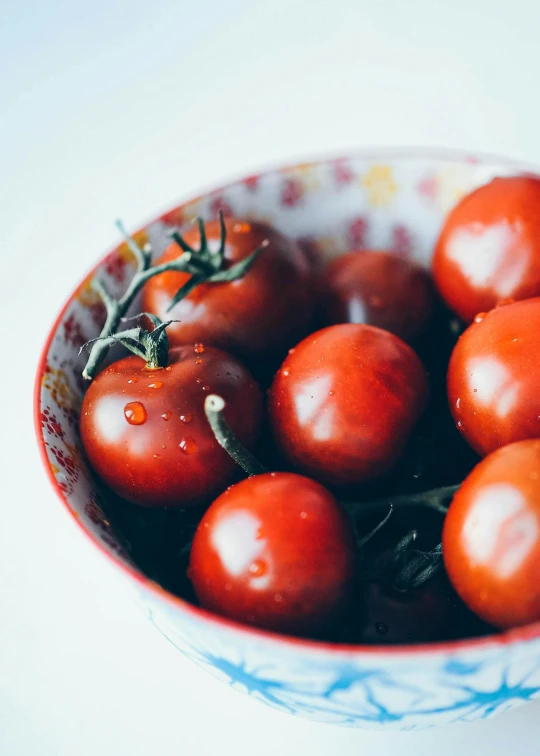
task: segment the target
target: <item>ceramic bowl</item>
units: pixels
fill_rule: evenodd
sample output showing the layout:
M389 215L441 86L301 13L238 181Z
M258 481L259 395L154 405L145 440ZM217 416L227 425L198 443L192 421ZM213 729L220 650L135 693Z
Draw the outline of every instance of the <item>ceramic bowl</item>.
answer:
M131 561L102 511L100 492L84 462L77 429L83 386L78 346L98 334L103 310L89 283L97 273L115 294L121 294L133 269L133 258L123 243L104 258L70 296L49 334L37 372L35 406L38 444L52 484L68 513L114 567L121 569L151 622L182 652L202 668L236 688L284 712L341 725L409 730L486 717L509 709L540 694L540 624L480 639L403 647L347 646L301 640L260 631L220 618L170 594L139 571ZM390 249L428 265L435 240L445 214L462 195L496 175L526 172L527 167L508 160L416 150L386 150L295 165L250 176L191 200L158 217L134 235L139 242L149 241L157 255L165 248L167 228L190 221L194 217L214 218L219 208L239 216L263 219L300 241L315 259L329 257L347 249L367 247Z

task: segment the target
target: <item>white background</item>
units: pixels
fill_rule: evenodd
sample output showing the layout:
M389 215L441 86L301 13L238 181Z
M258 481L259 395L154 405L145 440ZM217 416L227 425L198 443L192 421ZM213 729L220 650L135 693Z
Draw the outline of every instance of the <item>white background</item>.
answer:
M31 386L41 344L62 301L97 257L118 240L112 222L119 215L132 228L173 202L230 177L278 162L372 145L403 144L440 145L507 154L540 162L540 5L537 0L199 0L92 0L0 0L0 295L2 344L0 406L2 484L0 500L0 749L2 756L232 755L347 754L466 756L539 753L540 702L484 723L416 734L353 731L307 722L272 711L204 675L183 658L139 614L122 579L70 523L53 494L36 453L31 422Z

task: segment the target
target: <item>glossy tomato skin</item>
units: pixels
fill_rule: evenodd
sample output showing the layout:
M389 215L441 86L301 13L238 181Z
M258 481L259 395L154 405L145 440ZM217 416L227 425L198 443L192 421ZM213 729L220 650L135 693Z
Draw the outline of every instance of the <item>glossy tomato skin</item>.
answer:
M317 287L320 294L320 312L324 324L353 323L364 323L388 330L406 341L413 341L424 331L434 308L434 289L429 273L418 265L394 253L371 250L361 250L343 254L328 263L321 273Z
M483 620L499 628L511 628L540 620L540 583L538 576L540 565L540 440L527 440L511 444L495 451L479 463L460 487L449 508L443 530L443 552L446 569L454 588L468 607Z
M483 456L501 446L522 439L540 437L540 297L501 306L481 316L462 334L452 353L448 370L447 385L450 408L457 426L466 440L477 453Z
M500 301L509 298L520 300L540 295L540 178L530 176L499 177L466 196L448 215L435 248L433 260L433 274L439 291L451 309L467 322L471 322L478 313L490 310Z
M428 401L428 379L421 362L412 349L393 334L371 326L356 324L342 324L325 328L304 339L289 355L276 375L269 393L269 413L276 442L285 457L298 469L324 482L339 485L358 484L381 476L396 463L402 453L407 440Z
M235 463L216 441L204 413L204 401L209 392L219 393L226 401L225 414L230 425L245 445L252 446L256 438L262 415L262 399L259 388L248 371L238 360L219 350L199 345L170 350L168 367L150 371L140 357L132 356L119 360L103 370L91 383L84 398L80 418L81 438L88 458L95 471L114 492L131 502L146 506L188 506L202 503L227 485L235 471Z
M198 599L202 606L224 616L263 628L282 632L313 636L324 630L343 613L350 597L355 569L355 543L352 526L345 512L328 490L311 479L291 473L267 473L249 478L231 487L215 500L203 517L194 537L191 553L189 573Z
M228 217L225 222L227 233L225 258L227 268L247 257L266 240L270 243L261 253L248 272L241 279L223 284L202 284L167 312L174 293L191 277L185 272L168 272L150 279L143 291L143 310L155 314L163 320L178 320L168 327L167 334L172 345L201 342L221 348L252 363L268 355L281 354L307 332L313 310L313 299L310 270L305 256L297 245L267 224ZM219 221L215 220L204 224L210 245L217 245L220 237ZM200 244L199 228L192 226L184 233L185 242L197 249ZM173 242L157 262L161 263L177 258L181 252L177 244Z

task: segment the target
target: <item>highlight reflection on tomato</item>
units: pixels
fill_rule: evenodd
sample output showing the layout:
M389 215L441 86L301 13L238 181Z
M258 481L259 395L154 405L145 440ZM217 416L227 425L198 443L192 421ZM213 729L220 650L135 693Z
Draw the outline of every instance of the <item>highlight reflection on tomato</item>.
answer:
M502 300L510 298L519 300L540 295L540 178L530 176L499 177L466 196L448 215L435 248L433 260L433 273L438 289L451 309L467 322L471 322L478 313L489 310Z
M486 621L500 628L510 628L540 620L540 583L538 576L540 565L540 440L525 440L506 446L494 452L479 463L460 487L451 504L445 521L443 533L443 552L446 569L456 591L473 612Z
M116 361L99 373L90 385L84 398L80 418L80 431L86 454L93 468L114 492L132 502L147 506L186 506L199 504L226 486L234 473L235 463L216 441L205 417L204 401L209 391L217 391L226 399L227 405L225 412L228 422L245 445L252 446L258 433L262 412L261 394L252 376L238 360L219 350L199 344L170 350L167 368L148 369L142 357L130 356Z
M225 616L268 629L312 635L332 624L343 613L349 599L354 575L356 549L352 526L345 512L328 490L309 478L289 473L268 473L251 477L231 487L215 500L203 517L195 535L191 552L189 573L199 602L205 607Z
M288 460L299 469L324 482L339 484L360 483L380 476L395 464L402 452L409 435L426 405L428 397L428 380L422 364L412 349L393 334L371 326L356 324L341 324L322 329L305 339L293 349L276 375L269 394L269 414L277 444Z
M540 437L540 297L498 307L486 314L479 315L476 320L461 336L451 356L448 371L448 395L451 411L458 428L466 440L479 454L484 455L503 445L522 439Z

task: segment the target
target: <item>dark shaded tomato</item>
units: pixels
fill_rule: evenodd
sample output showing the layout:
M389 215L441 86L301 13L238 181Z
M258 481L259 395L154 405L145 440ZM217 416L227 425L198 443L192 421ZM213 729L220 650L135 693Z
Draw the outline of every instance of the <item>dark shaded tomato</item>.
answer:
M467 322L471 322L478 313L492 309L499 301L510 298L519 300L540 295L540 178L527 176L497 178L466 196L448 215L435 248L433 263L433 272L438 289L451 309Z
M452 353L448 370L447 386L450 408L458 428L467 441L479 454L484 455L503 445L522 439L540 437L540 297L498 307L486 314L482 314L462 335Z
M428 380L420 360L411 348L393 334L371 326L355 324L342 324L322 329L302 341L289 355L276 375L269 394L269 412L277 445L292 464L320 480L340 485L360 483L380 476L394 465L402 453L407 440L428 401Z
M216 441L204 414L204 400L210 391L216 392L226 400L225 417L237 436L247 446L253 446L261 422L262 400L259 388L246 368L233 357L217 349L199 345L170 350L168 367L151 370L147 368L143 359L133 356L119 360L103 370L90 385L83 401L80 418L81 438L90 463L98 474L112 490L129 501L146 506L185 506L199 503L213 496L230 481L235 469L235 463Z
M226 218L226 232L225 269L247 257L267 239L269 243L246 274L233 282L201 284L168 312L168 308L177 290L189 280L191 274L180 272L167 272L150 279L143 289L143 310L157 315L163 320L175 319L179 321L168 326L167 333L171 345L190 344L201 341L240 356L251 363L263 356L283 352L306 333L312 316L313 302L310 271L304 254L296 244L265 223ZM206 234L211 248L219 244L220 226L218 220L205 223ZM200 243L200 233L198 227L192 226L184 233L184 240L196 249ZM180 250L177 244L172 243L157 263L169 262L179 256Z
M470 609L482 619L500 628L511 628L540 620L540 582L538 578L540 567L540 440L526 440L509 445L495 451L478 464L460 487L451 504L445 520L443 535L443 552L446 569L456 591Z
M335 621L345 609L349 599L355 568L355 541L351 524L345 512L330 493L318 483L305 477L289 473L269 473L251 477L231 487L215 500L205 514L196 532L191 552L189 573L198 599L202 606L230 618L268 629L311 636L316 634Z
M454 615L456 601L443 573L438 573L422 586L405 591L398 591L379 582L371 582L366 584L363 595L365 611L361 642L379 644L416 643L438 640L451 636L451 626Z
M325 324L350 323L365 323L387 330L407 341L415 339L425 328L430 318L434 303L434 288L429 273L413 262L391 252L366 250L349 252L334 259L322 270L319 282L321 316Z

